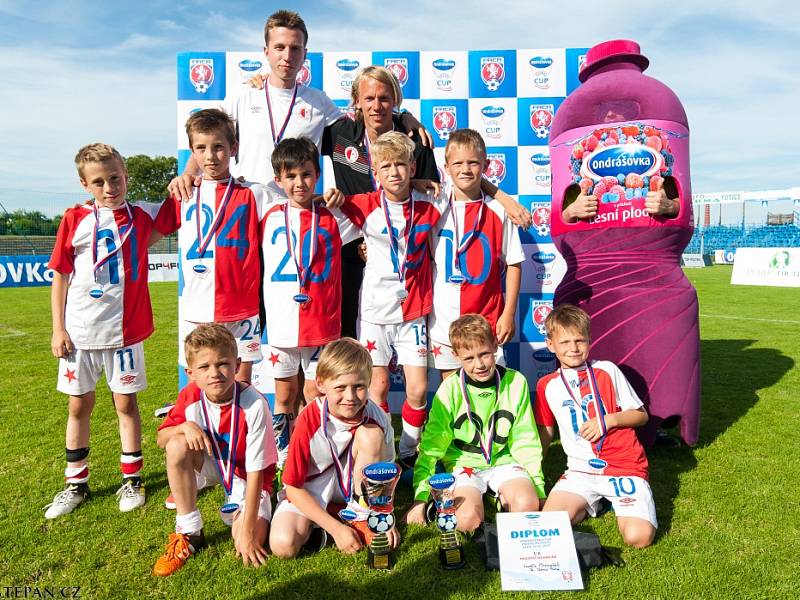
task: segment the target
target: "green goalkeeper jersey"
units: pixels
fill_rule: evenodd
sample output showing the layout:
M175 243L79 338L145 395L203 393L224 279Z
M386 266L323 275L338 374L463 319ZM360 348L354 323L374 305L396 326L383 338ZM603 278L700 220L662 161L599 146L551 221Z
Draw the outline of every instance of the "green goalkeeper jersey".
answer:
M544 480L541 466L542 456L541 445L534 420L529 388L526 378L517 371L498 366L497 371L500 377L499 390L495 376L485 383L471 381L468 377L465 382L469 400L465 399L461 387L461 372L457 372L442 382L434 397L428 419L423 432L414 471L413 485L416 500L425 501L429 498L428 478L434 474L436 462L441 461L449 473L457 467L471 467L479 470L516 463L525 468L531 478L540 498L544 498ZM494 433L490 453L491 458L488 462L481 446L488 449L490 430L494 422ZM468 414L468 402L472 413Z

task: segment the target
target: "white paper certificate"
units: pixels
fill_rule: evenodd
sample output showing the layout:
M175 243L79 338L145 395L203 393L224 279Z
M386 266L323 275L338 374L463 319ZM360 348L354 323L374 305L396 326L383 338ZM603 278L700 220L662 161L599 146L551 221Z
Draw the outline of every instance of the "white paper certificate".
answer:
M583 582L567 511L558 512L497 513L497 522L501 584L502 590L583 590Z

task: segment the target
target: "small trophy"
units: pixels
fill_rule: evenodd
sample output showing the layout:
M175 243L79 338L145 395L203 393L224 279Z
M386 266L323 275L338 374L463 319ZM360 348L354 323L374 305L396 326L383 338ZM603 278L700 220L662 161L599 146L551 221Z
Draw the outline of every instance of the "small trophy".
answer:
M362 470L363 478L361 484L362 495L367 501L369 509L369 515L367 519L367 526L374 536L368 547L368 567L374 569L390 569L394 567L395 556L387 535L396 523L393 513L393 495L400 476L400 468L395 463L387 462L379 462L367 466Z
M440 532L439 553L440 562L445 569L452 570L462 568L465 564L465 556L463 546L456 531L457 521L454 502L454 488L455 478L451 473L438 473L428 479L436 511L436 525Z

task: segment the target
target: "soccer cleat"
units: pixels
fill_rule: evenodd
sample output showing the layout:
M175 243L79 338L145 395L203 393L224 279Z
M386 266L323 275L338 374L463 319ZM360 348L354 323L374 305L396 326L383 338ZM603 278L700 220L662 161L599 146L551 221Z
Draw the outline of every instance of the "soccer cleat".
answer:
M413 471L418 455L418 453L402 456L399 457L398 462L403 471Z
M328 538L328 534L323 528L313 525L308 540L303 545L301 550L303 554L310 554L317 553L324 549L327 544Z
M162 418L167 416L174 404L166 404L154 410L154 416L158 418Z
M53 519L65 515L71 512L80 504L90 496L89 486L85 483L80 484L67 484L65 489L56 494L52 503L46 505L45 519Z
M143 484L139 478L134 479L129 479L125 480L122 486L117 490L116 494L119 500L119 510L122 512L128 512L145 505L145 489Z
M168 540L164 553L157 560L152 571L153 575L165 577L173 574L181 568L189 557L202 548L205 544L204 534L202 530L199 533L190 535L175 533L170 534Z

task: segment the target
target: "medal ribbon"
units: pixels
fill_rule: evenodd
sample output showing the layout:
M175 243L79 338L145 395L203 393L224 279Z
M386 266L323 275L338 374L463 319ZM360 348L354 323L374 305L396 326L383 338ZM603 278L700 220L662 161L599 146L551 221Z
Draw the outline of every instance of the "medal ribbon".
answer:
M92 244L93 271L95 283L98 279L98 271L121 250L134 228L134 219L133 212L128 202L124 202L127 211L128 219L127 223L122 227L118 228L120 236L120 245L98 261L98 236L100 220L98 207L93 204L93 211L95 219L95 223L93 229Z
M405 287L405 275L407 263L407 255L410 235L413 229L415 205L412 192L409 194L410 210L410 218L405 227L403 235L406 242L406 251L401 265L399 258L399 244L393 228L388 203L383 192L381 195L381 204L386 222L390 245L391 257L394 267L398 273L398 278L401 284Z
M229 433L228 456L227 464L222 459L222 455L216 435L217 432L214 427L209 416L207 406L207 401L204 392L201 392L201 405L203 417L206 427L210 434L215 462L226 495L230 496L232 489L234 477L235 454L237 446L239 429L238 428L239 413L238 409L239 391L238 383L234 383L234 392L231 410L231 421ZM220 423L221 421L221 410L220 412Z
M480 206L476 217L469 232L465 232L463 240L459 234L458 217L454 200L454 193L451 189L449 200L450 209L453 215L454 229L454 245L453 268L453 273L460 273L460 257L465 254L475 237L482 218L485 205L485 195L481 192ZM464 224L466 228L466 214L468 203L464 203Z
M273 144L277 145L282 139L288 124L290 120L294 104L296 100L299 84L295 84L287 112L283 123L279 131L276 136L275 130L275 126L269 92L269 84L267 81L264 87L268 111L268 114Z
M195 213L197 238L198 244L198 254L200 259L202 259L207 248L216 231L219 227L227 205L232 195L233 190L234 178L230 177L224 194L222 202L213 217L211 225L207 234L204 239L201 232L202 206L200 193L201 187L198 187L195 196L195 204L196 208ZM216 184L215 186L215 201L216 199Z
M344 499L348 502L352 499L354 463L353 456L353 439L348 443L347 452L347 459L344 468L339 460L338 454L334 443L328 435L327 426L329 419L328 401L326 399L323 404L322 411L322 430L329 447L332 462L335 472L337 483ZM360 424L366 422L366 413L365 413ZM346 481L344 473L345 468L347 472Z
M487 464L491 466L496 421L492 419L491 413L489 419L491 422L487 438L487 442L485 443L479 423L473 420L472 406L466 381L466 375L464 369L462 368L459 375L459 380L461 392L466 404L467 414L470 421L477 430L480 448ZM495 369L496 391L496 398L495 405L498 398L499 400L501 378L497 369Z
M599 458L603 443L608 431L605 421L606 410L599 393L595 375L591 364L587 363L588 381L590 390L596 411L596 418L601 431L601 437L596 443L596 454ZM563 374L563 368L559 368L560 377L572 400L580 411L583 412L583 408L581 404L581 398L576 398Z
M311 237L309 259L307 266L303 264L302 223L300 219L297 241L299 248L299 262L297 255L298 253L292 241L292 234L290 212L291 205L288 201L284 206L284 211L286 235L287 247L289 253L296 267L298 275L299 285L301 289L305 289L311 274L311 269L317 249L317 231L319 219L319 215L316 210L315 203L311 203L312 220L311 227Z

